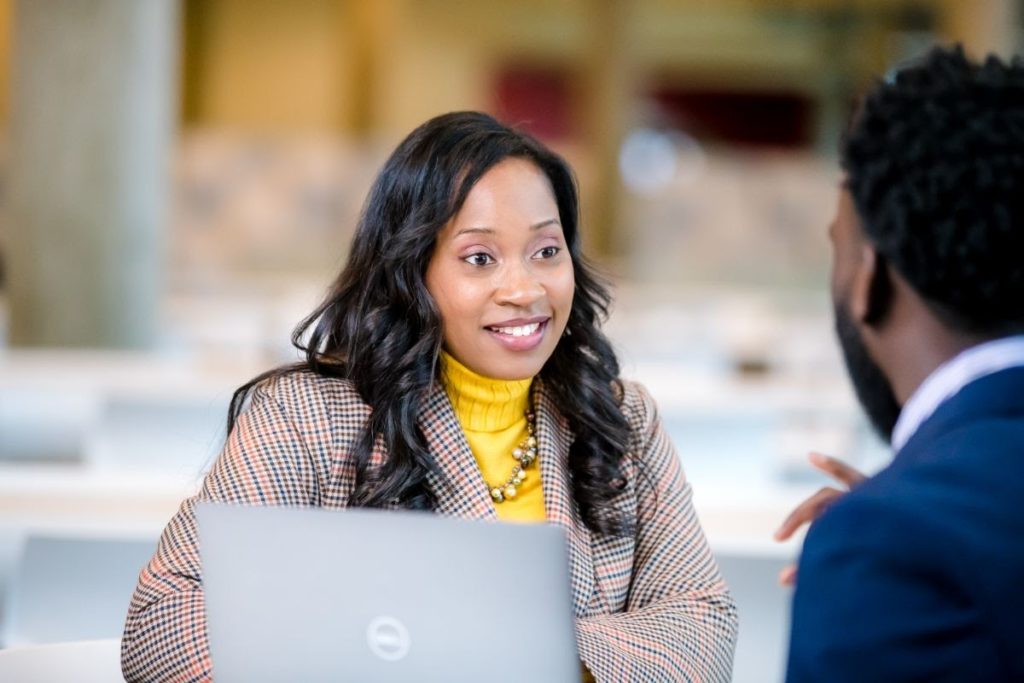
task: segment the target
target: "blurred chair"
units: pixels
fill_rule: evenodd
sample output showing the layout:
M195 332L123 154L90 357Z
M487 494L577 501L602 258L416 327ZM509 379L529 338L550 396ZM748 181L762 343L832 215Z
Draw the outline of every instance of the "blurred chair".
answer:
M120 638L84 641L21 647L12 649L0 650L0 680L22 683L53 683L63 681L74 681L78 683L107 683L124 680L120 669Z
M779 572L791 561L783 557L731 552L717 552L716 556L722 573L738 606L740 623L733 673L733 683L776 683L784 679L789 633L791 589L780 586L777 580Z
M120 637L129 602L141 569L155 551L156 539L30 535L26 540L9 588L7 617L4 624L3 643L5 647Z

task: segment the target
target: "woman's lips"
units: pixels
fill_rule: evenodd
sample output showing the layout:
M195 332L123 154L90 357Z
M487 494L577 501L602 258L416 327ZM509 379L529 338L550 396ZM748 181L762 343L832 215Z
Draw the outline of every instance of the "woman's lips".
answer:
M547 329L549 318L542 321L513 325L490 326L485 328L492 337L505 348L511 351L527 351L535 349L541 342Z

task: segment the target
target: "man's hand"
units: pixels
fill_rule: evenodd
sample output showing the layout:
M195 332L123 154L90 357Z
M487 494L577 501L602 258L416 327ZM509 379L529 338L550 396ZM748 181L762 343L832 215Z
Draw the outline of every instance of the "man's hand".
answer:
M813 521L833 502L865 479L863 474L839 460L816 452L810 452L809 460L813 466L829 475L845 486L845 491L832 487L824 487L804 501L793 510L774 534L775 541L784 541L791 537L800 527ZM784 568L779 575L780 585L790 586L795 584L797 568L794 563Z

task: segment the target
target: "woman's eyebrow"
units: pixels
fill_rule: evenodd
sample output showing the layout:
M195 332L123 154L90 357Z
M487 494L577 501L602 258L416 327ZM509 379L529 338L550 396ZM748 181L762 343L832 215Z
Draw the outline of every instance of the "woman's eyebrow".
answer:
M469 227L461 229L456 233L456 237L463 234L492 234L496 231L492 228L484 226L479 227Z
M459 236L465 234L492 234L496 231L488 226L474 226L460 229L454 236ZM539 222L530 226L530 230L537 230L550 225L560 225L560 221L556 218L551 218Z
M556 218L551 218L532 225L530 230L537 230L552 224L557 225L561 222Z

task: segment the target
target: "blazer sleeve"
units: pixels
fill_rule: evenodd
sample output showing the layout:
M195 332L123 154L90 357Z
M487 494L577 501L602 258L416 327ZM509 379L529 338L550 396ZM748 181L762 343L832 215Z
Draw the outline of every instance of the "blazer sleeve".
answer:
M211 679L211 664L209 655L194 506L198 500L267 505L314 505L318 496L317 473L307 445L277 397L261 385L255 391L249 409L240 417L198 494L184 502L163 533L154 556L142 570L130 604L122 640L121 661L124 678L129 681L206 681Z
M690 486L685 480L677 454L664 430L653 400L641 386L629 385L623 407L634 428L637 512L631 585L625 612L586 617L577 621L578 639L582 659L598 681L730 681L737 628L737 611L712 556L692 504Z

